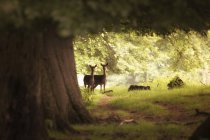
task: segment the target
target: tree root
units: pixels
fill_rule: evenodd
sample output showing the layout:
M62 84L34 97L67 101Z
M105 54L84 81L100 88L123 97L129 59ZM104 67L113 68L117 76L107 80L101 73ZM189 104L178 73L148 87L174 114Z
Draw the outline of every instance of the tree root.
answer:
M195 109L196 114L194 115L196 116L200 116L198 115L203 116L210 116L210 113L208 112L200 111L199 109Z

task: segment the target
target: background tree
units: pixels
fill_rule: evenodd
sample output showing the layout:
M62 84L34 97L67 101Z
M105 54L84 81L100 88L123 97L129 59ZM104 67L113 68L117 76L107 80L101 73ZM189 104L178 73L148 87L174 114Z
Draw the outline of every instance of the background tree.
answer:
M191 32L187 33L179 30L167 36L163 36L154 34L146 35L140 35L133 31L120 33L109 32L105 32L107 40L99 37L102 35L86 36L94 45L85 41L80 40L79 39L80 43L75 43L75 48L77 67L78 73L82 74L86 73L90 69L84 71L84 67L86 67L87 63L93 61L92 62L100 64L102 57L103 61L107 59L115 62L115 65L110 66L113 69L109 69L109 74L119 74L130 75L134 81L140 77L142 83L152 79L157 79L164 75L173 77L173 75L181 74L185 79L189 78L192 73L199 75L202 70L209 67L208 62L209 57L208 37L202 36L195 32ZM88 48L91 52L95 52L99 51L101 53L94 53L90 56L84 53L83 52L91 53L85 48ZM196 75L192 77L195 78L188 81L195 81L200 82ZM97 46L101 46L97 48L91 46ZM106 48L111 45L111 50L110 47ZM86 62L83 58L86 58ZM80 55L82 51L82 55Z
M86 67L90 64L96 64L100 66L101 63L105 63L108 62L109 64L109 69L114 72L116 72L116 64L118 57L117 59L116 53L112 45L113 43L110 42L113 40L108 39L108 35L110 35L106 32L103 32L98 34L92 35L79 36L75 39L74 44L75 56L77 67L77 71L78 73L87 74L90 72L89 67ZM102 69L98 68L97 67L96 72L102 73Z

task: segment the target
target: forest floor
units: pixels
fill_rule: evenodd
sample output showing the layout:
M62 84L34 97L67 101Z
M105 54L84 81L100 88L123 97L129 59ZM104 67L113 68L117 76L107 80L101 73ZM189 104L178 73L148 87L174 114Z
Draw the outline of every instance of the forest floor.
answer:
M169 91L141 91L127 92L126 89L115 89L113 93L102 94L98 92L93 94L91 98L92 102L88 107L91 114L95 120L95 123L91 124L81 125L73 125L74 128L79 131L79 134L71 135L71 138L66 134L51 135L58 138L56 140L127 140L163 140L161 139L170 140L185 140L189 138L193 132L208 116L196 113L195 108L202 112L210 112L210 88L199 88L197 89L185 89Z

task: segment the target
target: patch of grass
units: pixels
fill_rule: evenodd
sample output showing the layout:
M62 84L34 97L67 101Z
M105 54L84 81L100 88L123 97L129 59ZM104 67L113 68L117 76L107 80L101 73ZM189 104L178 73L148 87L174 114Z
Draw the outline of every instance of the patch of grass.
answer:
M79 91L81 91L82 97L84 102L88 109L90 109L94 108L103 96L103 95L98 93L97 91L95 92L89 92L85 89L83 88Z
M201 108L205 106L202 106L209 103L207 103L210 99L210 89L206 88L182 88L180 89L176 89L172 90L164 91L160 93L158 93L158 96L155 96L149 99L147 99L151 102L156 103L154 102L159 102L171 104L175 104L183 107L184 108L188 110L193 110L196 108Z
M145 101L140 98L132 97L128 98L121 98L113 99L115 100L111 101L110 106L112 106L114 108L130 111L143 112L149 115L153 115L160 116L168 114L168 111L163 108L160 106L158 106L150 102Z
M142 139L142 140L171 139L178 139L183 136L182 135L183 130L184 131L181 126L168 124L169 125L157 125L153 123L142 120L135 124L117 125L116 124L98 125L74 125L74 128L78 130L82 133L84 134L87 139L96 140L102 140L100 139L109 140L130 140L130 139L134 140L138 140Z
M94 124L88 125L74 125L73 127L81 132L81 135L71 137L72 139L77 140L83 140L87 139L94 140L141 140L145 140L168 139L172 140L183 139L187 139L201 122L198 122L198 120L206 119L201 117L196 118L190 117L191 121L195 121L195 124L189 125L184 125L183 126L184 122L179 122L172 117L169 117L177 113L172 110L166 106L161 106L168 103L169 107L177 107L181 117L182 117L182 112L185 117L193 116L195 113L195 107L203 111L210 112L210 87L187 87L179 89L168 90L163 88L154 88L150 91L132 91L128 92L128 87L111 87L106 90L113 90L113 92L101 94L96 91L92 96L92 104L87 107L91 112L93 116L96 116L100 118L105 118L114 114L120 116L121 119L130 118L134 118L139 124L125 124L121 126L117 123ZM103 99L108 97L105 96L109 96L109 102L104 106L98 106L99 102ZM147 119L147 121L142 119L141 113L145 115L155 117L152 119ZM171 120L167 122L166 118ZM173 124L173 122L178 122L177 124ZM133 114L130 112L136 112ZM184 119L181 121L185 121Z
M55 131L49 131L49 134L51 138L55 138L57 140L67 140L71 139L76 140L132 140L163 140L161 139L179 140L177 139L187 140L192 133L199 124L194 125L190 127L185 126L181 125L169 124L157 124L143 120L139 120L136 124L126 124L122 125L116 124L100 124L78 125L72 125L72 127L76 130L80 132L79 134L75 134L63 133Z
M90 110L94 110L93 114L96 116L102 117L102 118L107 116L110 115L110 108L114 114L116 114L123 117L129 116L128 112L137 112L142 113L148 116L161 117L166 116L170 114L170 110L156 103L163 103L178 106L186 110L186 112L191 113L189 114L194 114L196 108L200 109L204 111L210 111L210 107L209 103L210 97L210 88L206 87L206 88L202 87L196 88L194 87L177 89L169 90L162 90L140 91L132 91L128 92L127 87L123 87L117 86L119 87L113 87L106 90L113 90L113 92L106 94L102 94L94 93L93 98L95 99L94 100L91 106L87 106ZM111 101L107 104L107 108L100 108L96 109L96 105L101 101L99 100L105 96L106 95L110 97L111 97ZM121 113L118 112L121 111Z
M69 134L64 132L52 130L48 130L48 134L50 138L61 139L66 139L70 136L68 136Z

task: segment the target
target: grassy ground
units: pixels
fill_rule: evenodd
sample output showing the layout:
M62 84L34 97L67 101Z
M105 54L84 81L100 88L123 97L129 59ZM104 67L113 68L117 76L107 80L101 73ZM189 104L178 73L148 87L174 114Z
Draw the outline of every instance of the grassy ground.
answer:
M95 119L97 123L86 125L74 125L73 127L81 133L72 135L70 139L68 134L61 134L57 132L50 132L50 135L53 137L65 140L69 139L78 140L142 140L163 140L161 139L169 140L173 140L188 139L197 126L201 124L205 120L207 116L196 115L195 109L206 112L210 112L210 87L201 87L197 88L193 87L171 90L161 89L162 90L155 89L148 91L136 91L128 92L126 87L114 87L106 90L113 90L113 92L102 94L98 91L91 95L83 92L88 108L90 112Z

